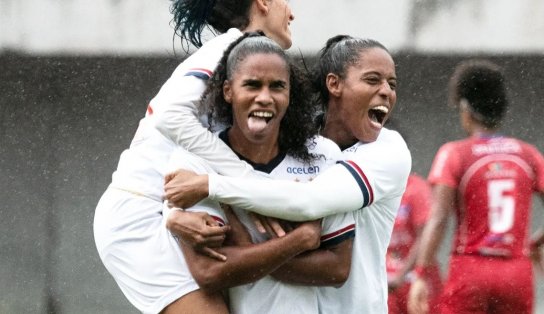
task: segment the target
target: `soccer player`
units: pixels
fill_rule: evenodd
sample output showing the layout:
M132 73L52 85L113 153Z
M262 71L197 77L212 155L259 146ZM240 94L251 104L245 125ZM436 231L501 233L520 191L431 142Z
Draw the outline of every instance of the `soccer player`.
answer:
M241 36L243 32L262 30L283 48L288 48L291 44L289 25L294 17L286 0L176 0L171 4L177 33L198 46L202 44L200 39L203 28L208 27L221 34L206 43L190 57L180 64L150 103L145 116L141 121L129 148L122 153L111 183L100 199L95 212L94 223L94 238L100 258L127 298L137 308L144 313L157 313L186 293L179 277L182 257L178 244L169 241L170 235L165 228L162 214L164 177L170 155L178 145L204 158L212 168L221 173L236 175L250 175L253 168L243 162L223 143L202 126L198 120L199 106L198 102L205 87L205 82L214 70L226 47ZM215 236L222 238L227 228L216 226L213 232Z
M408 179L406 190L403 195L399 209L396 217L394 226L386 257L389 293L388 298L388 310L390 314L395 314L408 313L407 302L407 298L411 283L414 279L413 268L421 237L421 232L429 217L432 193L431 188L427 181L419 175L412 173ZM432 296L430 304L431 313L438 313L438 298L442 284L439 266L436 260L429 266L429 275L428 280L431 284Z
M532 264L529 258L531 203L533 192L544 195L544 157L534 146L515 138L503 135L498 131L507 108L505 79L498 66L486 60L468 60L458 65L449 83L450 102L459 108L461 126L469 134L468 138L444 144L437 153L428 178L433 187L433 202L431 219L424 229L416 266L418 278L412 285L409 297L409 306L411 313L427 313L427 267L434 257L442 240L450 213L456 213L455 237L451 252L448 276L441 299L441 313L532 313L534 300Z
M328 40L319 57L318 85L327 110L321 134L333 140L343 149L342 161L328 169L307 183L276 180L226 177L214 174L196 175L189 171L178 170L165 186L167 198L178 206L184 208L190 207L196 200L206 197L265 215L291 220L304 221L344 212L351 212L356 222L356 232L353 247L351 270L348 280L340 288L326 287L319 288L319 304L321 313L387 313L387 280L385 268L385 256L395 218L411 167L411 157L405 142L397 132L386 129L383 125L391 113L396 102L396 75L394 61L385 47L376 41L355 38L348 36L336 36Z
M272 177L300 181L311 180L326 168L334 164L340 153L338 147L330 140L317 136L317 130L312 118L315 111L315 104L305 91L303 74L290 65L285 52L270 39L261 36L246 38L233 47L227 58L222 59L203 97L203 103L212 109L212 122L228 127L218 134L242 159L248 161L255 169ZM318 313L317 289L309 285L341 285L347 279L350 267L354 226L353 215L341 214L323 218L320 249L304 253L305 260L311 259L314 267L299 268L291 264L288 269L278 270L286 276L297 276L308 280L303 284L290 284L281 282L269 276L253 282L264 274L268 273L274 262L278 266L282 255L284 261L292 257L285 253L294 251L290 246L297 247L301 244L292 241L276 247L276 252L257 254L260 247L268 244L267 238L257 230L245 210L235 208L236 215L250 232L252 238L240 247L227 246L216 249L227 257L224 263L200 254L190 246L181 241L188 266L203 291L209 293L244 283L250 283L229 289L229 304L233 313L285 313L291 311L298 313ZM202 166L183 149L173 155L172 164L197 169L205 173L212 170ZM217 203L206 200L187 211L207 211L214 219L225 222L228 218ZM194 308L191 303L185 302L184 308ZM281 241L285 236L273 240ZM247 254L248 249L255 254Z

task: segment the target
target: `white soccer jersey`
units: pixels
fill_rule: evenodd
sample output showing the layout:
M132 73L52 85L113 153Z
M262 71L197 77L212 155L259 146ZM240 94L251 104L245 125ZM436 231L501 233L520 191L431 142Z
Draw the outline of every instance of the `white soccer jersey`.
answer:
M358 143L344 151L344 161L340 162L350 171L358 183L361 191L365 196L365 201L362 209L352 212L356 223L356 232L353 246L352 263L350 275L346 283L341 288L319 287L319 295L320 313L344 313L348 314L371 313L387 313L387 279L385 257L396 215L406 184L411 167L411 157L404 141L397 132L385 129L380 132L379 140L368 144Z
M252 313L318 313L317 287L286 284L275 280L271 276L267 276L253 283L231 288L229 292L231 312L239 314ZM310 181L327 168L335 163L340 154L338 147L331 140L319 137L310 142L308 146L311 153L324 156L307 165L289 156L281 157L266 165L261 165L261 170L265 170L273 178L305 182ZM331 246L353 236L354 228L354 219L351 213L326 216L322 223L322 247ZM217 203L207 199L188 210L195 211L205 211L222 223L226 218ZM259 233L245 210L234 208L236 214L249 231L254 242L266 241L266 237ZM187 158L183 156L174 157L185 168L189 167L198 173L205 173L205 168L187 162ZM186 154L180 150L179 154Z
M387 286L385 266L385 256L396 214L411 168L411 156L405 142L397 132L383 129L375 142L366 144L358 143L344 152L343 161L324 172L309 183L304 184L275 180L255 180L209 175L210 198L241 207L265 215L294 220L304 220L313 219L340 212L351 212L356 222L356 234L354 244L351 271L347 282L340 288L320 288L320 313L387 313Z
M218 36L208 42L178 66L171 76L150 103L145 116L141 121L129 148L122 153L116 170L112 177L112 187L133 192L161 201L163 194L163 178L167 171L166 166L172 152L177 144L207 160L215 171L235 176L247 175L252 168L244 162L240 161L232 151L205 128L199 120L199 111L197 107L201 96L205 89L207 79L211 76L225 49L243 34L237 29L231 29L226 33Z
M196 106L205 87L205 81L211 74L229 44L241 36L241 31L232 29L208 42L180 65L150 104L146 115L140 122L139 127L129 148L122 153L110 186L102 196L96 208L94 220L94 238L101 259L129 301L143 313L158 313L167 305L184 295L199 288L187 269L180 247L165 228L162 202L164 177L168 170L167 163L178 144L198 153L207 154L207 161L222 173L241 176L251 168L239 160L231 150L203 127L198 120Z

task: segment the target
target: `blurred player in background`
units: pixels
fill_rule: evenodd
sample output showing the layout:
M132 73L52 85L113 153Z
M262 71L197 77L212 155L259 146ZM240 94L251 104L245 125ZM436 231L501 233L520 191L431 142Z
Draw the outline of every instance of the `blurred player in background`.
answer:
M403 195L396 219L386 257L389 293L388 298L388 309L390 314L401 314L408 313L407 302L408 293L411 283L414 279L413 269L419 246L423 228L427 222L429 217L432 195L430 186L426 180L413 172L409 177L405 193ZM429 275L428 279L431 297L429 301L430 313L437 313L438 297L442 287L442 281L439 266L435 259L429 266Z
M431 219L424 229L416 265L417 280L412 284L409 296L409 313L432 313L428 306L428 286L429 266L434 259L444 234L450 213L456 213L455 237L451 253L448 276L441 298L441 313L451 314L474 313L532 313L534 300L532 264L529 258L530 252L542 244L542 236L535 237L532 245L529 237L532 194L544 195L544 157L535 147L518 139L501 135L499 129L507 107L505 79L499 67L489 61L469 60L458 65L450 81L450 102L459 108L461 126L469 134L468 138L443 144L435 157L429 176L429 181L433 187L433 202Z

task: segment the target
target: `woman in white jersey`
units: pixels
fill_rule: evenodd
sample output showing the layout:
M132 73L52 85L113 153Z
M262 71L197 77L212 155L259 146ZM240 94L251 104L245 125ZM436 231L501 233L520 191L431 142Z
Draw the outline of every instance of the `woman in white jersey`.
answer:
M350 275L346 283L340 288L320 288L320 313L387 313L387 280L385 266L385 256L395 218L411 167L411 158L405 142L399 134L383 127L396 102L396 77L394 60L384 46L375 41L336 35L328 41L319 58L316 78L326 111L322 134L336 142L343 150L343 160L309 182L303 183L275 180L259 180L227 177L214 174L196 176L192 173L179 171L165 187L169 200L179 206L191 206L195 195L209 195L209 199L223 202L269 216L292 220L303 221L341 212L352 212L356 222L356 229Z
M101 259L129 301L143 313L157 313L187 292L197 288L193 285L183 285L177 275L182 255L177 243L169 243L170 234L166 231L162 214L163 183L168 161L173 150L179 145L207 160L211 167L220 173L235 175L244 175L250 173L251 167L240 161L233 152L198 122L198 101L205 87L205 82L214 70L226 47L246 31L261 30L285 48L291 47L289 24L294 19L286 0L178 0L173 2L172 9L177 32L184 38L200 46L202 29L208 27L222 34L209 41L180 65L149 104L145 117L141 120L131 145L122 154L110 185L101 198L96 209L94 221L94 232L95 242ZM215 231L221 239L226 229L217 227Z
M316 136L317 130L313 121L315 105L309 94L304 74L291 65L283 50L268 38L262 36L246 38L232 48L227 58L222 59L203 97L203 103L210 107L213 113L211 122L229 127L218 134L241 158L248 161L258 171L271 177L301 181L311 180L326 168L334 164L340 152L332 141ZM226 246L216 249L227 257L225 262L217 261L194 251L191 247L182 242L188 266L203 291L211 292L241 284L246 284L229 290L230 306L233 313L284 313L291 311L298 313L317 313L318 307L316 285L341 285L347 278L350 269L351 246L354 228L353 216L345 214L327 217L323 220L320 249L304 254L305 259L311 258L314 262L313 267L300 267L300 263L290 263L286 269L275 269L282 263L294 256L287 254L300 245L293 241L292 233L269 241L258 232L245 211L235 209L236 214L251 233L251 239L241 247ZM178 167L183 166L205 173L212 170L198 165L198 160L188 160L186 152L182 150L173 156L173 164ZM188 210L193 211L206 211L216 220L225 221L226 217L217 203L206 201ZM274 276L298 285L281 282L270 275L253 282L269 272L275 268ZM272 252L261 247L270 247L280 241L284 244Z

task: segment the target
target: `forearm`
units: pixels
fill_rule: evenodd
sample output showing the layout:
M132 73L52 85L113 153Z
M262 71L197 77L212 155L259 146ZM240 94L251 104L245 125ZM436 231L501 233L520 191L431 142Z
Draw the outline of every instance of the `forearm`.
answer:
M329 249L319 249L312 251L303 253L290 260L282 266L272 273L273 277L279 280L287 283L313 286L340 286L346 281L350 273L351 261L352 239L343 242L336 247Z
M172 104L159 114L157 114L156 123L156 127L161 133L169 138L177 144L192 153L206 160L209 164L216 172L229 176L244 176L251 175L253 168L245 162L241 161L227 145L200 123L197 116L198 113L193 101L186 100L184 103L180 103L176 105Z
M192 249L184 245L184 253L188 263L190 270L200 287L207 291L217 291L255 281L269 274L288 260L308 249L308 241L305 235L295 230L284 237L271 240L263 243L240 247L225 247L217 250L222 254L227 255L227 260L222 262L209 258L196 252Z
M435 259L436 254L443 239L443 238L447 224L447 216L442 216L438 217L432 217L427 224L423 230L420 243L420 247L419 251L417 255L416 264L417 266L426 267L432 264Z
M313 181L306 183L300 183L282 180L256 179L248 179L234 178L215 175L209 175L209 195L212 199L264 215L294 221L302 221L318 219L329 215L356 210L362 207L364 199L361 191L351 174L342 166L336 165L318 176Z
M540 228L532 235L531 240L531 245L535 247L540 247L544 245L544 229L542 228Z

